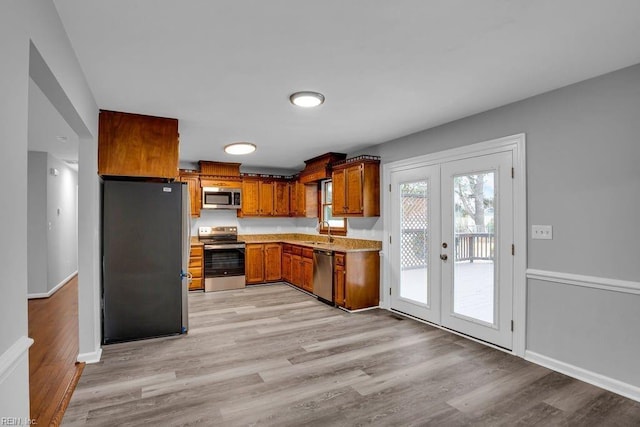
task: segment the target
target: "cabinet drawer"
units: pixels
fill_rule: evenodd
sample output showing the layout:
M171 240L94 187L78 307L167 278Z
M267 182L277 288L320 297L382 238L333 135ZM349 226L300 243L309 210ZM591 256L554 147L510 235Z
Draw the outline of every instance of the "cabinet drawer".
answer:
M283 251L283 253L292 253L292 245L288 244L284 244L282 245Z
M200 267L194 267L196 268L189 267L189 272L192 275L193 279L200 278L201 280L202 276L202 268Z
M291 246L291 253L294 255L301 255L302 253L302 247L298 246Z
M190 257L202 257L203 255L203 247L202 245L199 245L195 246L191 246L190 255Z
M302 248L302 256L305 258L313 258L313 249L307 248Z
M191 257L189 260L189 268L196 267L202 267L203 263L203 258L201 257Z
M203 283L202 278L193 278L189 284L189 290L198 290L203 289Z
M335 253L334 260L335 258L335 264L338 265L344 266L345 264L345 254L341 253Z

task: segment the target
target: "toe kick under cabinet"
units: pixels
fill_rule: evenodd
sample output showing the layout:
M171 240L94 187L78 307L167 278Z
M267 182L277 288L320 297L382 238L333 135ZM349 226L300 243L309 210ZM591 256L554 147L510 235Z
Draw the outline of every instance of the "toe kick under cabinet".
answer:
M335 252L334 259L334 303L338 306L345 308L349 310L354 310L378 306L379 302L380 257L378 251L368 251L364 252Z

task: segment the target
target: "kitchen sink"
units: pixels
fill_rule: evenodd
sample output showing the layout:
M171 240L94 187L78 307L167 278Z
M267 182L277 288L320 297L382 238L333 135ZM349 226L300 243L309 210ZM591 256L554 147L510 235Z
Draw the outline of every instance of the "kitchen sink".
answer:
M330 246L334 243L330 243L322 241L321 242L317 241L304 241L301 243L308 245L315 245L313 246L321 245Z

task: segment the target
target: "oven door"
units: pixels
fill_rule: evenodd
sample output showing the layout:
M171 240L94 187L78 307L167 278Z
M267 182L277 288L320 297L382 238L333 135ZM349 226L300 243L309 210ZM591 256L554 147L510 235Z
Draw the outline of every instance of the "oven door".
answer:
M205 292L214 291L243 288L245 285L245 244L222 244L218 245L204 245L204 262Z

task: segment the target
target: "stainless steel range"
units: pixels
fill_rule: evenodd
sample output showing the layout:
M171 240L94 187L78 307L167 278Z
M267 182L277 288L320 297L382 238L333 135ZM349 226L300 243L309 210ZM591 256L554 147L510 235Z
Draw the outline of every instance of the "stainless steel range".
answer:
M198 232L199 239L204 245L204 262L205 292L244 288L245 286L245 243L237 240L237 227L233 226L219 226L217 227L199 227Z

